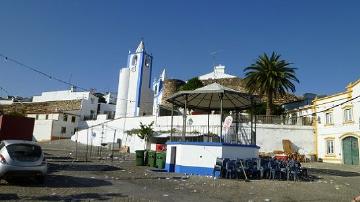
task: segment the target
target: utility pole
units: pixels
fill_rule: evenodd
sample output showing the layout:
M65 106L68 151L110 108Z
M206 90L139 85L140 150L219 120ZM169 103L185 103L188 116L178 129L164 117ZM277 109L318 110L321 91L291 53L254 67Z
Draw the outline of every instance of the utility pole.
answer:
M115 140L116 134L116 130L115 128L114 133L113 140L111 154L111 161L113 161L114 157L114 150Z
M75 159L77 162L78 152L78 131L76 131L76 139L75 152Z
M102 152L103 142L104 128L104 124L102 124L101 140L100 149L100 158L102 158Z
M88 159L88 147L89 133L89 127L87 130L87 138L86 149L86 153L85 160L87 163Z

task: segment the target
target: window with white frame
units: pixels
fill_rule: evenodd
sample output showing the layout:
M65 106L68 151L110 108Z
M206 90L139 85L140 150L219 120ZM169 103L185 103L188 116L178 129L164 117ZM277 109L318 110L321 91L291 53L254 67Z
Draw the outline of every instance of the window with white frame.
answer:
M344 110L344 122L348 122L352 121L352 109L351 108L347 108L345 109Z
M334 124L333 123L333 121L332 112L328 112L325 114L325 117L326 121L325 119L326 123L325 121L326 125Z
M327 140L326 143L326 153L329 154L334 154L334 140Z

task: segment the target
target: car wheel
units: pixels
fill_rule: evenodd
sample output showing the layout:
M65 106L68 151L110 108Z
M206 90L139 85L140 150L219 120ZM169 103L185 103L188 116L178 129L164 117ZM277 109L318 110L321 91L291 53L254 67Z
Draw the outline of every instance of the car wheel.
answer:
M45 182L46 178L46 176L36 176L35 179L37 183L42 184Z
M8 177L3 179L6 180L8 184L14 184L18 182L18 179L14 177Z

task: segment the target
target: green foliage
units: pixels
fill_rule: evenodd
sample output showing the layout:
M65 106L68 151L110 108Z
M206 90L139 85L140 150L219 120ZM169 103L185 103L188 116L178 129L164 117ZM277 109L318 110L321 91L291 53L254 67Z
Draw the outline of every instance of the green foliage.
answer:
M180 87L180 90L194 90L196 89L204 86L202 82L197 78L199 77L195 77L191 79L185 84Z
M158 132L162 134L171 133L172 130L173 135L174 133L178 133L182 132L180 131L175 128L174 128L171 130L167 130L163 131L165 130L161 130Z
M126 132L130 135L132 135L136 134L140 139L144 139L147 142L152 138L154 133L153 126L154 122L152 122L148 125L144 124L141 122L140 123L140 129L133 129Z
M255 106L254 109L249 109L248 112L251 113L255 114L256 115L265 115L266 113L266 103L262 103L260 104ZM272 110L272 115L283 115L284 111L284 110L281 106L277 105L273 105Z
M1 110L0 113L1 116L3 114L6 115L18 117L25 117L25 114L23 110L19 110L17 111L13 111L5 113L4 114Z
M293 82L299 83L299 80L296 78L295 73L296 68L291 67L292 63L288 63L288 62L279 58L282 56L274 52L270 57L265 53L258 58L255 63L248 67L244 69L245 77L245 81L246 87L250 93L257 93L261 96L266 96L267 98L266 115L271 115L273 107L272 104L274 98L285 95L288 91L295 92L295 86Z

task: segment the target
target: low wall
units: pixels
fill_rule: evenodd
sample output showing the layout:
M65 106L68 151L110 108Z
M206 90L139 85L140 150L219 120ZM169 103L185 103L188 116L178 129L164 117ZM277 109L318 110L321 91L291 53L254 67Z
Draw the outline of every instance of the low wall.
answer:
M252 145L240 145L230 144L202 142L167 142L167 148L166 163L165 168L168 172L172 172L192 174L205 175L212 175L213 169L216 162L216 158L226 158L235 159L239 158L243 159L252 158L258 158L258 153L259 147ZM172 158L172 152L175 152L175 164ZM176 151L172 150L176 147Z
M298 150L302 154L311 154L315 153L315 148L313 128L312 126L281 125L267 124L257 124L257 140L256 142L259 147L260 145L260 152L272 152L275 150L283 150L282 140L287 139L291 141L293 145L294 149Z
M114 138L114 134L116 129L115 141L120 138L123 146L129 146L131 154L138 149L145 149L145 142L135 135L127 135L125 131L130 130L135 128L139 128L140 122L144 124L149 124L154 120L154 131L166 130L170 130L171 120L171 116L154 117L156 116L144 116L142 117L138 117L122 118L108 122L102 127L101 123L103 123L110 120L97 120L80 123L83 127L87 127L100 124L88 131L85 129L78 132L78 141L86 145L87 141L86 138L88 134L94 134L93 139L87 142L91 142L95 145L99 146L101 142L112 142ZM282 143L282 139L288 139L293 143L295 147L300 149L301 153L307 154L314 153L314 145L313 128L310 126L286 125L264 124L257 124L257 145L260 146L260 152L271 152L275 150L283 150ZM207 115L189 115L187 119L192 119L194 125L190 128L197 130L201 133L207 133ZM210 115L210 121L209 119L210 128L219 128L219 123L220 115ZM182 126L182 116L174 116L173 122L175 126ZM250 131L249 124L243 124L244 131ZM204 126L202 130L195 128L200 125L200 126ZM75 140L75 134L71 139Z

